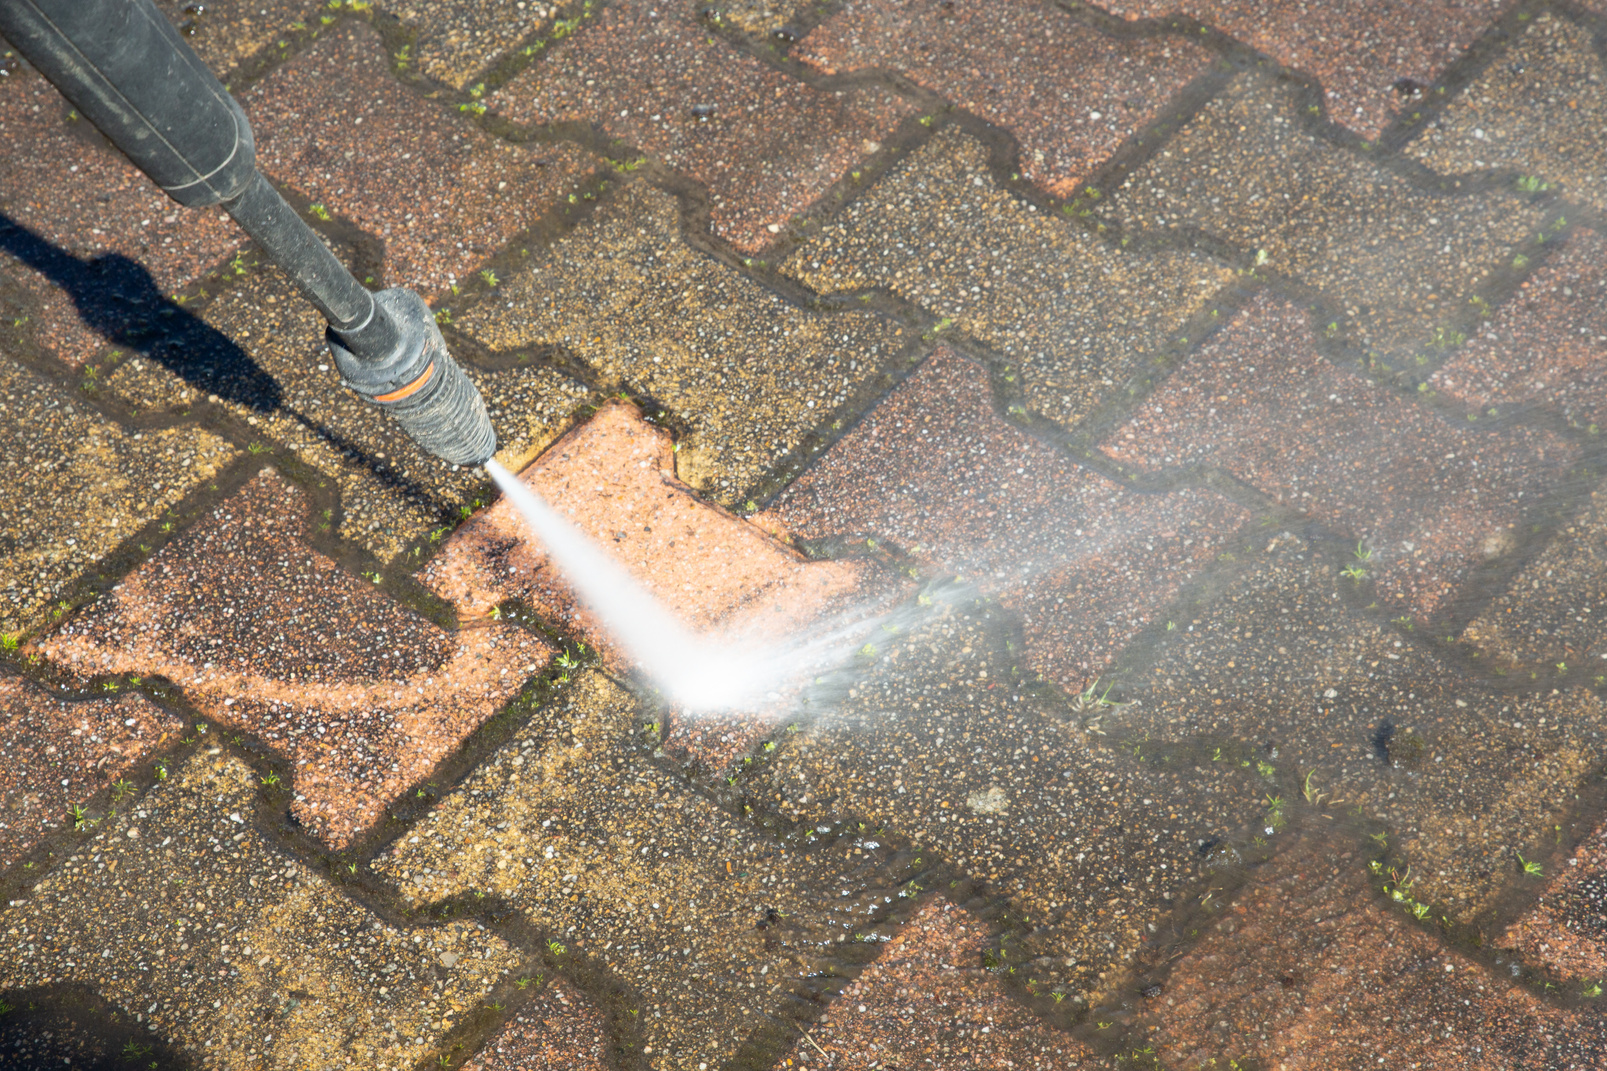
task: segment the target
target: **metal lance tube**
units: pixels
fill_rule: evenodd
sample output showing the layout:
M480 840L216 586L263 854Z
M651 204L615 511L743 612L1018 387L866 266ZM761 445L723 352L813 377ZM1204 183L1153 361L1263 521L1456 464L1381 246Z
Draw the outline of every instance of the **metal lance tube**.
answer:
M0 0L0 33L127 157L180 205L193 208L220 203L329 321L326 339L347 388L392 414L423 449L452 464L482 465L494 455L497 442L480 394L449 353L425 301L410 289L366 290L256 169L252 131L241 108L149 0Z

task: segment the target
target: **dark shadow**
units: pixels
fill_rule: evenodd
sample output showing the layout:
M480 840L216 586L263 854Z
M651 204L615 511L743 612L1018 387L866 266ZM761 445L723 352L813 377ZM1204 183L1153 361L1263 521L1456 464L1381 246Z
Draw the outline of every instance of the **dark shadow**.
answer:
M263 413L278 409L282 395L279 384L233 341L162 294L149 272L140 264L120 254L108 254L84 261L57 247L0 212L0 249L43 275L70 296L83 320L113 345L148 356L200 391Z
M24 1071L73 1068L77 1071L128 1071L155 1068L161 1071L184 1071L194 1067L193 1061L136 1020L132 1014L104 1000L86 986L56 985L6 992L0 1000L0 1071Z

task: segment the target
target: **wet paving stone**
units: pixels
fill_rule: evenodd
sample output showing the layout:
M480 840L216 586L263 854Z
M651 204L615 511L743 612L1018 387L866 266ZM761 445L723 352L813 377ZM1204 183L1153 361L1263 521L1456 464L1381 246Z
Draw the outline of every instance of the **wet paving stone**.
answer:
M464 1065L465 1071L607 1071L611 1066L606 1057L609 1043L603 1018L591 1001L562 979L555 979L538 997L512 1017L504 1028Z
M402 1070L434 1056L439 1042L518 961L510 948L478 923L458 922L409 933L386 923L266 840L254 827L258 775L240 760L212 747L192 756L122 814L104 821L71 855L0 916L0 985L7 989L62 984L87 986L202 1067L364 1067Z
M1578 515L1559 530L1550 545L1515 577L1463 631L1462 639L1478 647L1499 670L1554 673L1582 665L1588 674L1607 672L1600 659L1607 658L1607 539L1607 494L1594 490Z
M551 24L559 5L531 0L394 0L384 5L386 11L397 16L417 32L417 39L410 49L409 63L429 76L461 90L469 89L476 76L491 68L516 45Z
M1202 307L1232 273L1198 253L1171 252L1141 255L1122 251L1065 222L1053 219L998 187L987 167L987 150L981 143L952 127L941 130L788 257L781 269L823 294L881 286L928 309L1002 352L1007 375L1018 375L1028 405L1061 424L1073 425L1159 354L1181 324Z
M749 35L768 38L777 45L790 43L798 37L797 28L801 19L829 12L832 0L717 0L713 3L699 5L700 12L717 14L720 24L733 25Z
M1600 212L1607 212L1607 68L1587 28L1548 12L1540 12L1490 63L1404 151L1443 174L1506 168L1540 180Z
M1553 410L1575 427L1607 426L1607 405L1601 401L1607 389L1607 242L1599 231L1583 229L1568 237L1565 246L1521 284L1513 298L1497 307L1492 318L1429 379L1429 386L1478 411L1493 408L1504 414L1537 408Z
M655 1069L722 1064L774 1020L807 1015L812 984L828 984L846 941L876 924L899 890L891 848L845 831L812 846L784 841L755 824L736 820L650 758L635 698L599 674L587 671L537 713L531 722L372 865L416 905L476 892L505 903L545 936L553 955L584 957L624 984L643 1044L642 1061Z
M1011 981L1066 995L1067 1008L1084 1009L1131 985L1134 962L1148 935L1210 876L1200 847L1258 820L1262 794L1255 773L1224 763L1142 761L1118 725L1126 711L1046 693L1016 666L1008 613L961 587L932 590L929 607L913 610L848 669L812 693L798 732L779 735L776 749L744 770L736 791L801 823L863 823L872 831L909 838L919 857L945 877L975 879L984 894L1006 902L1001 922L1011 935L999 961L1016 968Z
M497 624L448 634L342 569L307 544L308 502L301 491L270 468L213 510L80 616L71 617L38 648L61 668L78 675L125 673L166 677L205 715L254 734L294 768L292 815L314 835L340 848L382 816L386 805L420 779L508 700L547 660L552 650L527 632Z
M156 7L171 20L189 45L219 78L227 83L229 74L245 61L257 56L268 46L273 46L275 55L282 55L289 42L288 36L319 25L318 16L334 13L324 2L302 0L156 0Z
M165 346L143 355L127 354L97 366L106 389L139 413L185 414L203 401L222 408L264 436L263 449L276 442L331 479L341 490L341 513L336 531L388 563L439 527L455 522L485 489L484 474L448 465L417 447L392 419L343 388L323 343L325 322L282 273L249 257L211 282L225 290L186 321L182 344ZM587 387L547 367L529 363L487 373L467 365L464 370L482 393L499 442L498 459L516 468L528 462L569 425L573 413L591 396Z
M394 79L383 43L368 25L347 20L334 26L309 49L274 70L240 98L255 131L259 165L272 178L385 243L385 285L413 288L433 303L468 278L514 236L582 183L597 161L577 147L565 144L518 146L489 137L461 115L423 97Z
M747 252L766 245L785 222L812 203L861 159L870 155L914 107L876 85L826 93L775 70L714 37L695 18L691 5L630 0L601 11L550 55L486 99L491 109L518 123L541 124L576 121L594 124L611 137L653 155L708 188L711 232Z
M1157 495L1127 491L1003 421L993 410L985 370L942 348L810 469L778 497L771 514L799 538L889 541L933 571L957 571L1023 614L1026 659L1035 671L1079 692L1195 573L1227 548L1250 514L1212 492L1189 490Z
M215 434L193 427L128 432L41 376L0 357L0 484L9 489L0 503L0 632L9 635L37 628L53 619L50 607L71 592L76 581L150 521L157 518L234 459L238 452Z
M489 299L460 318L457 325L476 341L504 353L541 345L560 345L593 368L606 387L624 386L664 406L690 429L680 440L676 472L686 483L728 508L741 506L755 490L795 470L819 442L816 430L852 416L886 386L885 373L905 367L904 331L875 313L812 314L684 244L674 197L630 180L588 221L513 272Z
M675 477L673 445L667 433L648 423L634 406L614 403L558 442L519 478L614 557L646 591L694 632L743 639L778 639L807 631L831 611L849 611L858 600L872 600L876 587L856 563L807 560L759 528L702 501ZM631 667L631 652L619 648L590 611L578 603L571 587L505 497L460 526L420 575L426 585L467 613L486 614L504 600L518 600L546 619L585 636L615 669ZM788 715L779 709L675 721L662 746L679 758L722 769Z
M792 54L827 75L877 68L893 72L1014 134L1021 145L1020 173L1055 196L1068 197L1126 139L1148 124L1175 94L1209 66L1211 54L1180 37L1116 38L1071 18L1051 4L1034 2L1006 5L977 1L905 3L899 0L852 0L795 46Z
M28 317L6 333L27 337L72 367L83 365L108 345L131 345L158 328L161 297L174 293L230 257L246 238L219 209L189 210L176 205L82 118L69 118L72 108L43 78L24 68L0 79L0 141L28 151L7 151L0 161L0 273L18 280L30 304L14 312L7 302L8 321Z
M83 803L118 780L149 751L184 729L181 720L139 694L77 702L61 700L22 678L0 679L0 870L12 866L44 836L71 826L70 806Z
M1388 849L1413 870L1417 899L1459 923L1498 916L1512 890L1526 880L1518 857L1550 861L1556 829L1572 821L1581 782L1607 758L1607 704L1585 689L1537 684L1531 695L1509 695L1472 682L1414 642L1415 634L1384 626L1348 605L1363 595L1339 572L1348 563L1281 533L1263 562L1245 570L1215 598L1158 640L1124 693L1141 702L1114 715L1134 737L1172 746L1206 765L1232 765L1257 771L1265 797L1280 797L1285 813L1347 815L1382 823ZM1263 820L1253 834L1275 842L1280 834L1277 809L1262 799ZM1228 841L1232 852L1249 851L1250 844Z
M1364 152L1345 150L1310 133L1298 88L1258 73L1237 78L1104 201L1104 216L1132 235L1201 234L1235 247L1249 260L1258 259L1317 290L1342 318L1339 327L1391 362L1427 348L1451 328L1495 270L1511 263L1519 242L1534 235L1544 212L1512 191L1429 192L1371 161Z
M1108 433L1099 448L1116 460L1156 472L1212 465L1359 541L1371 555L1366 569L1380 594L1426 618L1452 598L1477 565L1512 548L1515 530L1578 455L1575 447L1548 433L1514 427L1494 434L1456 425L1320 358L1307 312L1266 293L1255 299L1137 406L1134 417Z
M1314 77L1322 84L1329 116L1364 137L1375 138L1399 115L1409 111L1424 93L1511 4L1510 0L1432 0L1418 4L1382 6L1363 0L1125 0L1102 0L1098 7L1128 19L1159 18L1177 14L1200 20L1272 56L1277 62Z
M1049 1028L1007 995L1002 983L982 965L992 937L983 921L936 895L885 945L877 960L840 994L775 1068L911 1066L965 1070L1052 1069L1059 1071L1095 1066L1091 1050L1069 1036Z
M1538 902L1509 928L1500 941L1503 947L1510 947L1566 976L1583 977L1586 986L1607 981L1607 822L1603 823L1555 870Z
M1141 1011L1140 1023L1166 1067L1228 1066L1231 1060L1294 1071L1336 1068L1540 1069L1585 1071L1607 1054L1607 1039L1588 1009L1572 1015L1540 1000L1503 974L1450 948L1369 886L1366 855L1339 837L1325 838L1312 832L1249 873L1248 884L1231 904L1214 906L1197 919L1201 940L1172 965L1159 996Z

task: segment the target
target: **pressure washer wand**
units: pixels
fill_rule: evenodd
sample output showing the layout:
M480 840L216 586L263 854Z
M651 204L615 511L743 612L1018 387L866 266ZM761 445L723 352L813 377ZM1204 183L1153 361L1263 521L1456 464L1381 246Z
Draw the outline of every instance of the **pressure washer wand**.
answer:
M242 109L150 0L0 0L0 33L127 157L179 204L190 208L219 204L293 280L328 321L327 342L346 387L392 414L423 449L452 464L482 465L494 454L497 441L480 394L450 355L425 300L411 290L396 288L373 293L361 285L256 169L253 136Z

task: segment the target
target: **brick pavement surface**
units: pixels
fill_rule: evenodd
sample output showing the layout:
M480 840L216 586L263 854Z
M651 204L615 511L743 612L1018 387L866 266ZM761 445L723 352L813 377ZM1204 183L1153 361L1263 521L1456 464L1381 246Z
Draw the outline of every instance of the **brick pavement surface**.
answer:
M264 170L361 280L420 290L492 414L502 460L694 631L758 633L832 658L714 715L672 703L587 609L483 473L438 464L338 386L316 314L224 215L170 204L0 42L0 1063L113 1059L156 1068L1107 1068L1599 1068L1607 1057L1606 574L1601 393L1607 364L1607 96L1601 1L1430 0L1415 5L1287 0L537 2L162 0L159 6L247 107Z

